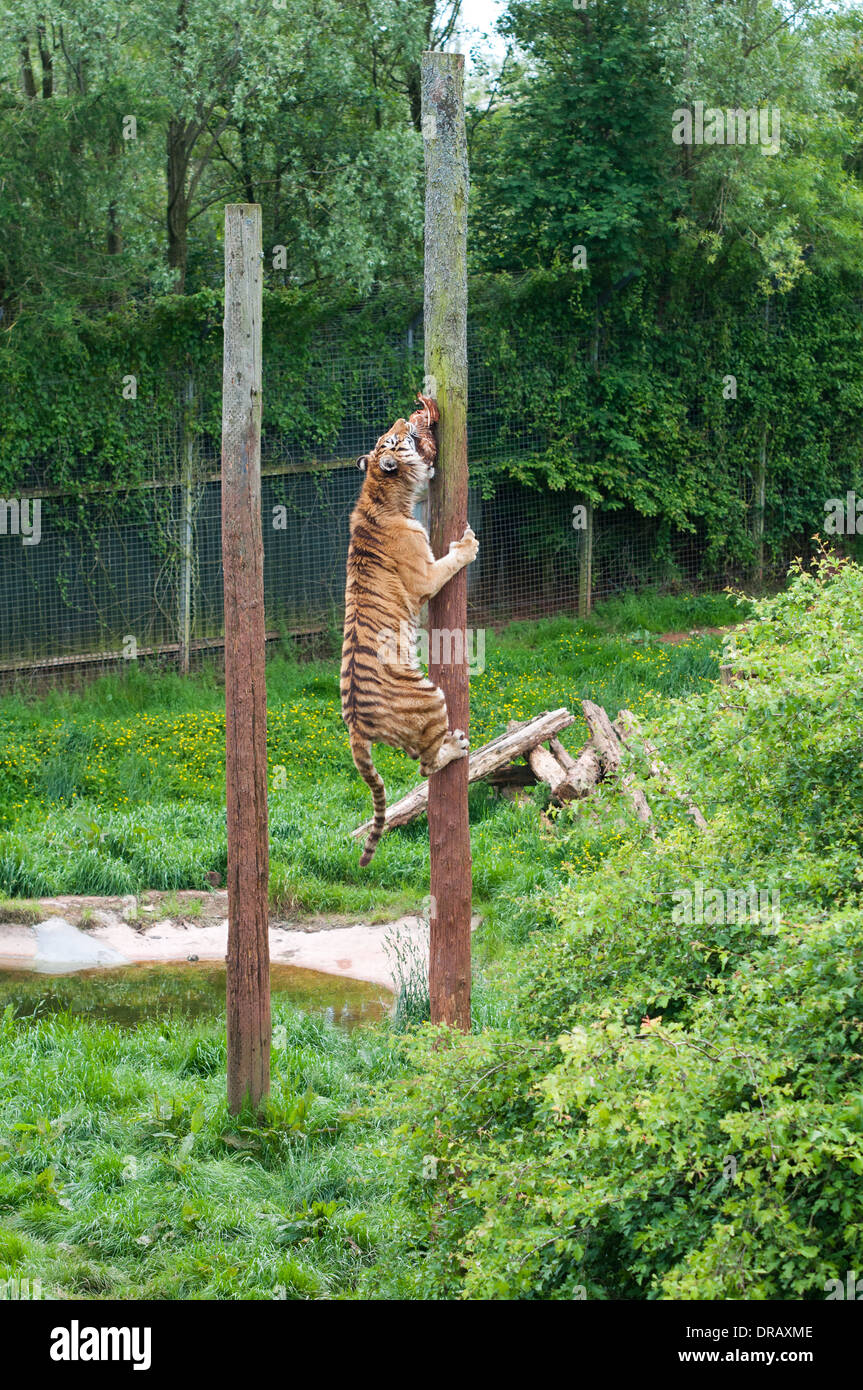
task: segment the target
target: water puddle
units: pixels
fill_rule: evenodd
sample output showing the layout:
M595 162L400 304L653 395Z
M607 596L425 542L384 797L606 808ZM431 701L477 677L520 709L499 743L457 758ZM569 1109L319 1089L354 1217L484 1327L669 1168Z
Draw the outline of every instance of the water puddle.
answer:
M224 1016L226 966L211 962L166 965L135 965L118 968L79 970L73 975L47 975L31 970L0 968L0 1014L11 1003L15 1017L42 1017L64 1012L89 1017L128 1027L168 1016L189 1019ZM282 997L308 1013L328 1019L333 1025L351 1029L362 1023L377 1022L391 1012L392 995L381 986L285 964L271 964L271 990L274 999Z

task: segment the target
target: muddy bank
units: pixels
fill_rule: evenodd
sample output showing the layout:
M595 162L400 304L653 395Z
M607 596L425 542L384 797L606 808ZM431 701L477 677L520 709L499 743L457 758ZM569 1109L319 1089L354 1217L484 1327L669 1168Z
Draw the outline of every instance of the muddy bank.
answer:
M118 967L135 963L224 962L227 948L227 893L190 893L149 894L136 898L57 897L43 899L13 914L18 920L4 922L0 904L0 968L33 970L46 974L65 974L71 971ZM422 950L428 932L419 916L405 916L392 923L370 924L318 917L290 923L274 918L270 925L270 955L272 963L300 967L395 988L392 962L384 943L395 934L404 944ZM165 913L169 902L172 916Z

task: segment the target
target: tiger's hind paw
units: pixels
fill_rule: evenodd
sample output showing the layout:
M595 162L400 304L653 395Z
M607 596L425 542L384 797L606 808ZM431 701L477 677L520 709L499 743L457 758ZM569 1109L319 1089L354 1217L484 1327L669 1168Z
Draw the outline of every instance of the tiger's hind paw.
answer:
M434 772L441 770L450 763L467 756L469 751L469 743L466 735L459 728L448 733L443 739L433 765L421 764L421 772L423 776L428 777Z
M461 729L456 729L452 731L451 737L461 751L461 756L466 756L469 752L470 744L467 736Z

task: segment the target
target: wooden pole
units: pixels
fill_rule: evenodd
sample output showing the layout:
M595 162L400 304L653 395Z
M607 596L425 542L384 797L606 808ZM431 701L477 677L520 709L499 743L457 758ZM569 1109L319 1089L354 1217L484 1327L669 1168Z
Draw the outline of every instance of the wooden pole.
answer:
M195 407L195 381L190 371L185 381L182 435L182 475L180 501L180 524L181 544L180 559L178 668L181 674L188 675L190 668L191 634L192 496L195 453L194 415Z
M438 430L439 455L431 495L430 541L436 557L445 554L451 541L462 537L467 520L467 226L468 174L463 92L464 60L461 54L426 51L422 56L422 121L426 170L424 303L426 391L437 399L441 414ZM430 944L429 987L432 1022L443 1022L469 1032L471 968L470 931L472 880L467 796L468 759L456 760L430 778L428 812L430 843ZM450 727L469 731L469 675L465 637L467 589L466 570L459 572L429 603L430 675L446 695ZM441 639L444 633L455 634L449 641Z
M756 475L755 494L755 580L759 589L764 585L765 551L764 541L766 502L767 458L767 448L769 425L765 422L762 431Z
M260 466L262 271L260 206L243 204L225 206L225 299L222 444L222 538L224 583L226 718L227 873L229 920L227 968L227 1077L229 1110L236 1114L246 1102L255 1108L269 1089L271 1035L268 920L268 846L265 655Z
M578 618L586 619L592 611L593 560L594 538L594 504L590 498L585 498L586 523L583 535L579 559L578 592ZM594 394L593 398L594 402L598 399L600 328L599 304L597 299L594 306L593 326L590 343L590 360ZM595 475L596 449L595 442L591 442L591 470Z
M586 498L585 503L585 527L583 532L579 557L578 588L578 617L587 618L590 614L592 606L592 576L594 511L592 499Z
M765 420L762 430L755 481L755 504L754 508L755 532L755 579L759 589L764 585L765 547L764 541L766 506L767 461L769 428L769 421ZM765 360L769 363L770 303L769 295L764 302Z

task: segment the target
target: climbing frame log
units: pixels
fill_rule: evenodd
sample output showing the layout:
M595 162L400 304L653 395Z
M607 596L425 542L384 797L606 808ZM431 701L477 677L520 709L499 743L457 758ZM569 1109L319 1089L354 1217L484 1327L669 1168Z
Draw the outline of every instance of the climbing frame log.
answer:
M701 831L708 823L670 768L662 760L630 710L621 710L613 724L604 708L587 699L580 702L591 740L573 757L556 735L574 723L575 717L566 707L546 712L524 722L510 721L506 732L469 755L467 770L469 783L483 780L506 795L518 796L525 788L543 782L548 788L552 801L559 805L589 799L602 785L615 787L625 794L650 835L656 837L653 814L635 767L625 754L640 752L647 765L647 775L661 791L670 792L684 807ZM387 809L386 829L409 823L428 809L431 782L423 782ZM371 819L352 832L353 838L365 837L372 825Z
M567 709L562 708L541 715L498 737L470 755L469 760L463 760L469 783L492 778L497 770L507 768L513 759L523 756L533 747L572 724L575 718ZM430 786L435 778L420 784L404 797L387 808L385 828L390 829L410 822L427 810ZM364 838L374 823L369 819L351 833L353 838Z

